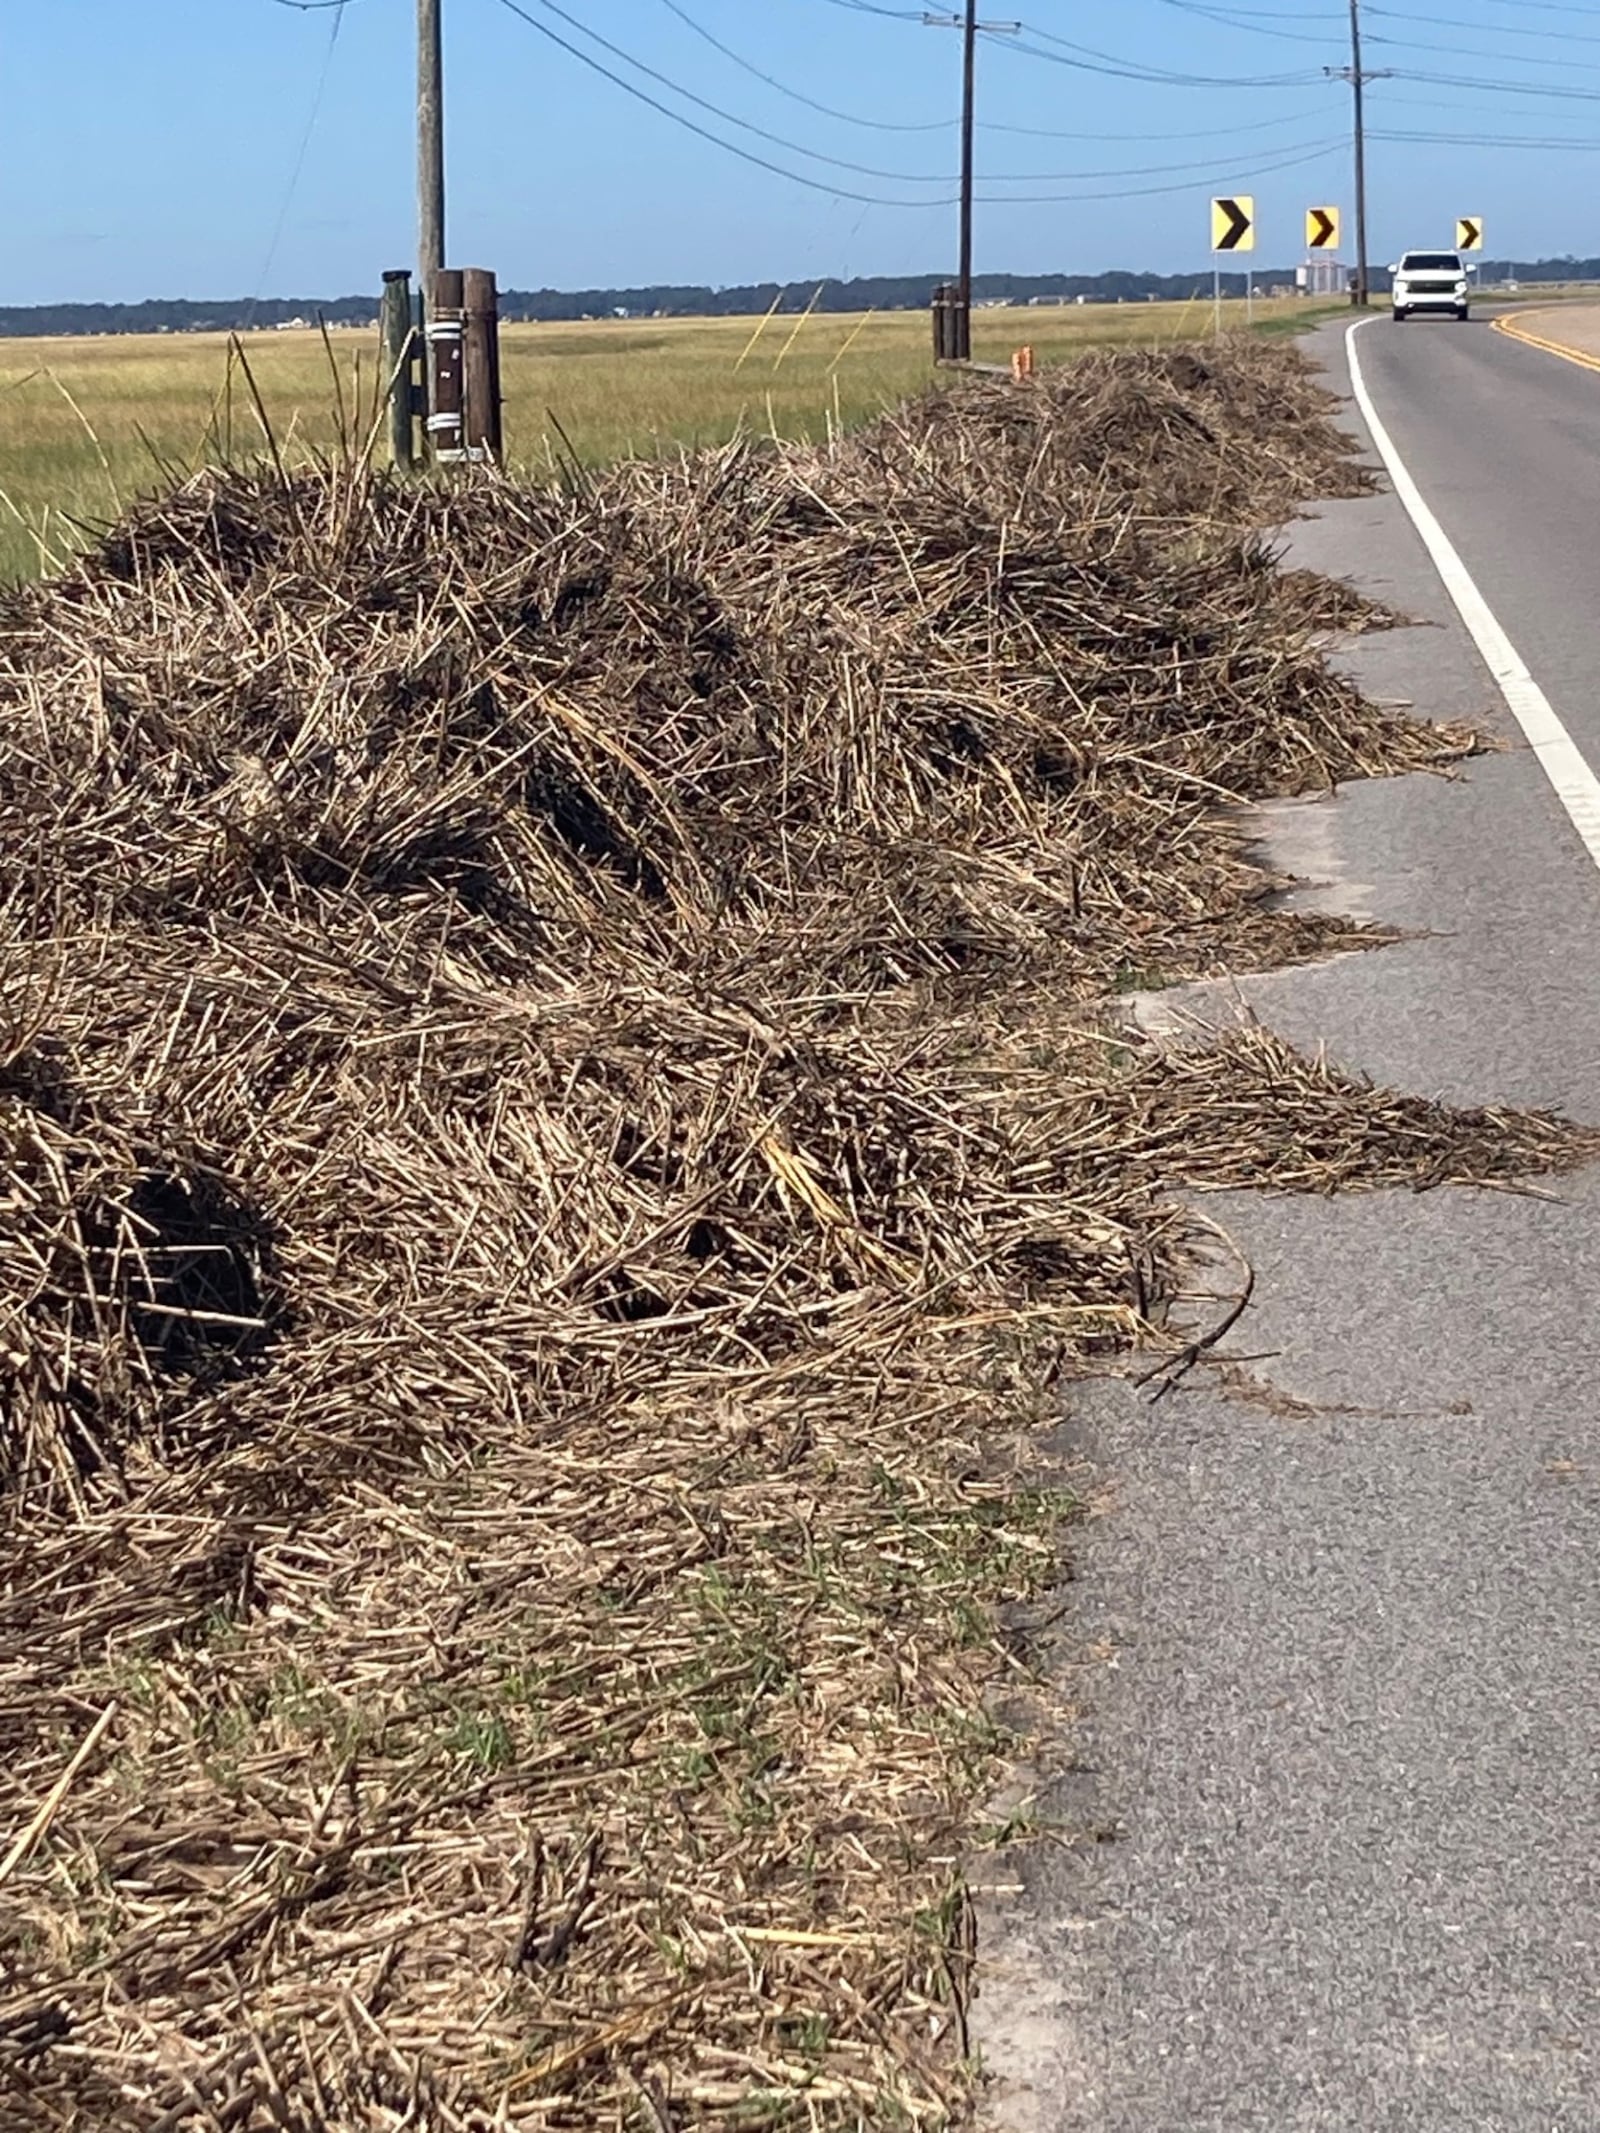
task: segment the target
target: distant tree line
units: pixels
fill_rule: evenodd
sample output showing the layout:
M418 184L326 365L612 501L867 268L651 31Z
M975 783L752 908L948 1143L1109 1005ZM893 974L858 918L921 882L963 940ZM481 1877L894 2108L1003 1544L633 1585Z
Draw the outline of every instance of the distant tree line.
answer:
M812 307L824 313L922 310L942 276L924 275L778 284L774 282L726 287L663 285L566 291L504 291L501 313L510 320L558 324L599 317L749 316L776 309L792 315ZM375 324L378 312L377 296L355 295L335 299L287 298L208 301L153 299L134 304L82 304L0 307L0 336L147 334L266 328L321 319L334 326ZM1173 275L1115 271L1094 275L979 275L973 282L976 302L1087 301L1181 300L1211 288L1210 272ZM1479 271L1485 283L1514 279L1527 284L1600 280L1600 259L1567 257L1530 262L1484 260ZM1253 278L1258 287L1293 283L1294 267L1256 267ZM1243 294L1246 276L1234 271L1222 276L1225 294ZM1374 271L1374 288L1387 289L1387 272Z

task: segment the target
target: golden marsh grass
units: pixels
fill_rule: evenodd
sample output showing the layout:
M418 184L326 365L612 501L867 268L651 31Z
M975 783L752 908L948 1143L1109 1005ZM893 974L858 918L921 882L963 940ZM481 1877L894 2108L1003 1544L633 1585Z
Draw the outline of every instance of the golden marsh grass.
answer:
M508 450L514 466L537 471L571 449L586 464L725 440L743 429L815 441L832 426L851 428L927 385L932 373L926 317L902 313L770 319L633 319L505 328L503 354ZM0 580L48 572L129 500L208 458L253 452L263 441L247 383L229 357L230 336L221 334L0 341ZM337 444L342 400L346 434L370 427L378 367L376 332L265 331L243 337L248 364L280 447L288 458ZM1183 304L1093 305L979 312L974 321L974 355L980 362L1004 362L1025 342L1041 363L1059 363L1090 347L1163 344L1213 330L1208 298ZM1258 328L1296 327L1326 308L1293 300L1262 300L1255 306ZM1242 327L1244 306L1225 305L1225 327Z

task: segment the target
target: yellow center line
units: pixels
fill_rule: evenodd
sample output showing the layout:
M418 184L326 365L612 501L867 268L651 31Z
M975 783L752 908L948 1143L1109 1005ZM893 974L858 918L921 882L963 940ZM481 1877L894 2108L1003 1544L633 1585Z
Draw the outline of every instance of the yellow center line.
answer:
M1542 350L1587 370L1600 372L1600 356L1583 352L1530 330L1523 317L1500 315L1491 322L1494 330L1525 344ZM1542 318L1549 315L1547 310L1537 310L1525 317Z

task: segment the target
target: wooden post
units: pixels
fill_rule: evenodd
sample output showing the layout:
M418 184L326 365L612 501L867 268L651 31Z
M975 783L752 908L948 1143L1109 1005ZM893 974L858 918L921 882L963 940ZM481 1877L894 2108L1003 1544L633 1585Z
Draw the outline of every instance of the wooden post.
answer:
M493 272L469 267L463 277L464 333L464 444L469 456L500 462L503 452L502 406L499 352L499 323L496 280Z
M408 270L391 270L384 273L381 318L382 363L388 399L392 458L396 469L410 472L415 465L413 380L415 339L412 317L411 278Z
M426 423L431 457L436 464L458 463L463 458L463 274L458 270L441 269L433 276L427 332L430 355L430 409Z
M935 363L943 364L951 360L953 352L953 291L949 284L940 284L935 291L932 304L933 335Z

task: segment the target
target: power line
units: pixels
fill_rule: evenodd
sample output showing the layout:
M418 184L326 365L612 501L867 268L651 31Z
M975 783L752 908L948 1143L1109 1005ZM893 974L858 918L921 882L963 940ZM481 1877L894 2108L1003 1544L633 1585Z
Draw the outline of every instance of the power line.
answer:
M745 161L813 191L866 204L910 208L955 205L956 193L920 201L864 195L788 168L725 139L650 94L568 40L521 5L519 0L500 0L509 12L618 88L697 136ZM1029 173L989 177L987 183L1093 185L1098 181L1145 174L1143 168L1066 173ZM1112 190L980 195L985 205L1042 205L1120 197L1122 188ZM1298 166L1327 154L1338 142L1332 140L1287 145L1250 164L1265 174ZM1185 191L1219 167L1218 160L1199 158L1192 163L1144 167L1154 174L1164 168L1191 171L1198 175L1177 184L1127 188L1127 197L1148 197Z
M1498 99L1508 94L1524 97L1589 102L1600 101L1600 88L1570 87L1464 76L1407 68L1395 69L1393 78L1400 81L1486 92Z
M1271 175L1325 159L1347 146L1345 137L1340 135L1262 159L1254 159L1246 163L1224 162L1195 166L1199 175L1175 184L1036 195L979 195L980 204L1022 206L1157 197L1193 192L1198 183Z
M1309 69L1292 74L1251 77L1222 77L1153 70L1110 59L1100 60L1083 57L1070 57L1030 41L1033 32L1018 39L1008 48L1033 58L1086 73L1134 81L1153 86L1198 89L1273 89L1308 86L1320 77Z
M1487 4L1515 7L1518 12L1542 12L1576 16L1594 21L1600 21L1600 9L1590 6L1573 4L1573 0L1487 0Z
M1482 59L1498 65L1511 66L1547 64L1560 67L1563 71L1600 72L1600 63L1570 58L1557 59L1552 55L1547 62L1542 55L1515 53L1509 54L1475 46L1452 43L1441 46L1432 42L1374 34L1369 41L1388 50L1418 52L1437 58L1462 57L1475 60Z
M1373 17L1412 24L1465 29L1475 32L1531 38L1562 43L1600 43L1600 35L1572 30L1539 27L1527 28L1517 24L1495 24L1470 21L1464 18L1424 13L1371 5L1368 11ZM1600 14L1590 18L1600 22Z
M772 146L849 173L903 183L948 185L953 182L949 175L911 173L867 165L821 152L741 117L692 90L594 30L554 0L537 0L538 5L619 61L711 116ZM511 9L534 27L545 27L518 4ZM510 7L513 0L503 0Z
M871 0L828 0L830 4L848 11L921 24L923 10L902 8L873 4Z
M1406 66L1390 70L1395 80L1484 92L1498 100L1511 96L1586 101L1600 97L1600 90L1507 75L1490 79ZM1138 63L1118 61L1090 71L1116 71L1128 78L1180 86L1247 87L1279 86L1303 77L1206 77L1140 67ZM1242 20L1245 11L1209 6L1206 0L1160 0L1162 4L1246 31L1261 30L1261 20ZM1367 41L1390 49L1416 51L1447 59L1460 46L1428 43L1375 33ZM1570 5L1568 0L1515 0L1515 4L1600 23L1600 9ZM1539 55L1496 52L1472 47L1466 56L1487 59L1510 68L1539 63ZM1373 7L1368 11L1392 20L1429 19L1406 11ZM1090 50L1036 29L1030 33L1081 54ZM1572 60L1559 63L1568 71L1599 72L1590 62ZM1511 25L1461 25L1495 32L1496 28L1509 30ZM1569 32L1524 32L1551 37L1560 42ZM1094 53L1095 59L1110 63L1115 55ZM1513 0L1493 0L1493 4L1510 5ZM1035 57L1053 56L1034 50Z
M353 0L277 0L303 13L330 12L332 17L328 37L308 113L251 302L246 312L247 322L252 317L273 268L304 170L325 98L345 11Z
M663 6L729 61L784 96L820 114L850 125L886 132L915 133L948 132L952 121L895 122L847 113L811 97L759 67L710 31L676 0L661 0ZM1210 139L1261 132L1298 123L1319 114L1309 108L1245 126L1208 127L1180 133L1164 128L1154 131L1106 134L1075 128L1044 128L1009 122L977 120L978 132L1042 139L1105 142L1142 142L1181 139ZM895 19L922 21L922 15L903 16L896 10L858 8L850 11L889 14Z
M1269 27L1265 21L1244 19L1237 11L1227 11L1204 4L1199 0L1161 0L1161 4L1180 12L1251 33L1277 36L1286 40L1320 44L1326 44L1325 37L1313 31ZM1302 23L1311 18L1295 17ZM1275 17L1274 22L1285 18Z
M1030 27L1026 35L1009 44L1007 48L1069 68L1144 82L1152 85L1203 88L1272 88L1304 86L1321 78L1319 73L1308 69L1289 74L1253 76L1216 76L1154 68L1059 37L1053 33ZM1045 45L1061 47L1060 51L1045 49Z
M661 0L661 4L698 36L732 63L784 96L822 115L850 125L881 132L900 133L949 132L949 119L922 122L899 122L865 117L841 111L795 89L749 60L724 42L694 17L676 0Z
M1243 126L1216 126L1187 130L1161 129L1155 132L1103 134L1078 130L1046 129L996 121L980 122L980 131L1040 138L1103 142L1140 142L1227 138L1232 139L1309 121L1322 115L1319 108L1306 108Z
M797 172L725 139L651 95L561 35L514 0L501 0L501 5L536 32L629 95L690 132L751 165L826 196L880 206L914 208L954 204L954 193L944 200L928 199L911 200L868 194Z
M1497 91L1486 98L1453 96L1430 97L1396 94L1391 90L1385 93L1383 105L1384 111L1405 110L1424 110L1450 113L1462 118L1470 118L1476 115L1501 117L1524 115L1512 108L1519 101L1514 92L1503 95ZM1532 119L1537 113L1530 112L1525 115Z
M1182 172L1209 174L1217 169L1217 155L1193 158L1173 163L1071 172L1005 173L985 172L985 182L991 184L1087 182ZM1266 164L1279 155L1299 155L1336 145L1336 137L1332 140L1287 144L1265 151ZM1256 158L1252 168L1263 160Z
M1226 18L1231 25L1237 18L1245 18L1238 26L1254 27L1257 22L1278 22L1293 21L1303 23L1320 21L1342 26L1343 16L1331 9L1319 14L1301 10L1261 9L1229 3L1226 7L1216 4L1216 0L1165 0L1165 2L1186 12Z
M1571 137L1524 137L1408 130L1373 129L1368 137L1388 142L1421 145L1469 146L1483 149L1600 152L1600 139Z
M1505 34L1557 42L1600 42L1600 37L1566 30L1477 22L1455 16L1438 16L1416 11L1368 5L1367 15L1391 22L1458 29L1491 35ZM1301 42L1322 43L1321 37L1302 28L1290 29L1275 26L1286 18L1275 12L1216 6L1205 0L1158 0L1161 5L1192 16L1249 33L1270 35ZM1542 55L1510 53L1452 42L1443 46L1435 42L1410 39L1383 32L1370 32L1366 42L1390 49L1420 52L1439 58L1458 54L1513 66L1540 63ZM1594 63L1574 60L1561 63L1588 72L1600 71ZM1571 9L1593 21L1600 21L1600 11ZM1293 17L1302 24L1312 17Z

